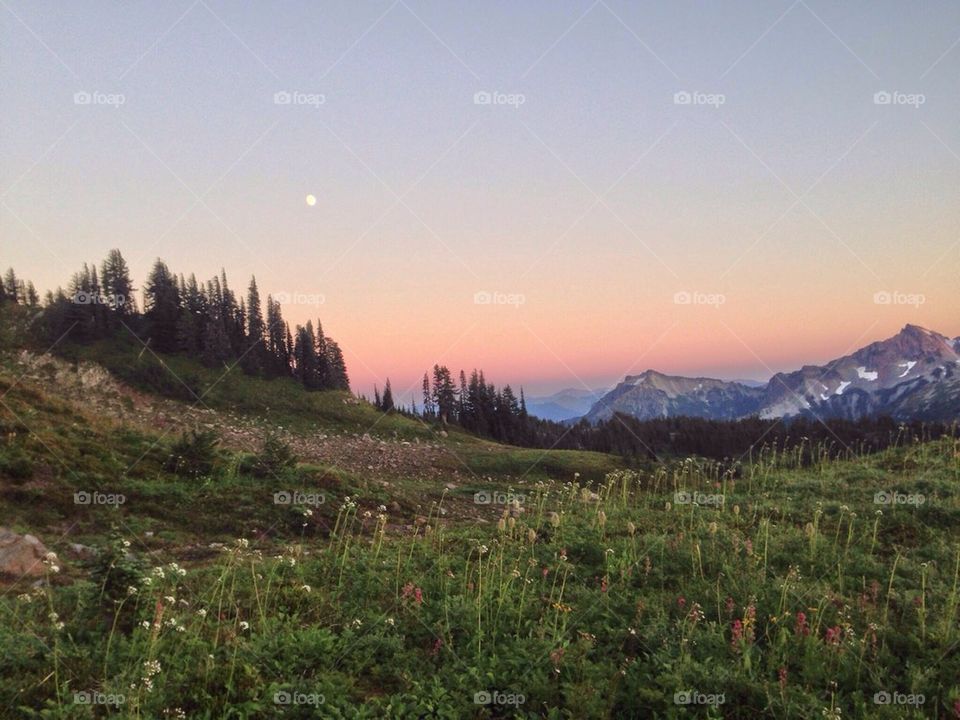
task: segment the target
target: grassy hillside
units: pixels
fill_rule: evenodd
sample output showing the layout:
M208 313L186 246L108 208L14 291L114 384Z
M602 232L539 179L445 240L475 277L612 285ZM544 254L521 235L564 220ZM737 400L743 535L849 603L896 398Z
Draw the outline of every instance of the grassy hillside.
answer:
M131 345L71 349L78 366L5 356L0 364L0 511L3 526L38 535L58 557L47 560L42 578L5 578L0 603L0 717L244 718L307 717L479 718L490 717L615 718L675 717L884 718L954 717L960 710L960 445L954 440L909 445L861 459L798 468L795 453L765 452L734 472L697 460L627 471L606 455L509 448L393 415L385 418L341 393L305 393L292 384L212 371L175 357L163 359L204 401L194 409L165 381L169 370ZM183 427L217 430L224 442L207 452L179 443ZM280 428L279 447L288 442L300 460L294 465L263 449L267 431ZM124 497L120 504L77 504L76 492ZM86 363L95 357L125 381L103 379Z

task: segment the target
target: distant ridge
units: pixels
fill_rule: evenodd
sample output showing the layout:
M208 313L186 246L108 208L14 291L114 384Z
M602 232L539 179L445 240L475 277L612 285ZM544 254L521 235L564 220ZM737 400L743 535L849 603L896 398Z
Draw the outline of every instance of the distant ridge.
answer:
M652 370L627 377L592 406L584 417L591 422L608 419L616 413L624 413L640 419L681 416L715 419L736 419L757 415L763 418L800 416L833 417L855 419L866 416L889 415L898 419L949 420L960 418L960 337L952 338L916 325L908 324L896 336L873 343L823 366L807 365L793 372L775 374L766 384L671 376Z

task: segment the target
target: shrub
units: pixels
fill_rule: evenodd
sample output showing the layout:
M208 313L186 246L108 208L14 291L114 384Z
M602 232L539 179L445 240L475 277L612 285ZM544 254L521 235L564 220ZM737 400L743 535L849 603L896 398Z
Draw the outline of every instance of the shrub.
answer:
M243 468L258 477L267 477L279 475L293 468L296 464L296 458L288 444L274 432L269 432L265 438L260 452L246 460L248 466Z
M194 478L209 475L213 472L217 458L217 448L219 440L215 433L206 430L202 431L193 430L183 433L173 446L165 464L165 469L180 476Z

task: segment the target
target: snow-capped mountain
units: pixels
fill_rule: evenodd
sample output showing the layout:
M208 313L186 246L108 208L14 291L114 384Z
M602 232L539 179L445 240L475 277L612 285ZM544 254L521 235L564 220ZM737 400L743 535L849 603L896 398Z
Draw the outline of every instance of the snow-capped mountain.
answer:
M871 415L890 415L899 419L951 420L960 418L960 338L953 339L915 325L907 325L895 336L869 345L823 366L809 365L791 373L778 373L760 388L715 379L675 377L649 370L640 375L628 377L594 405L586 416L591 421L606 419L618 411L643 419L684 415L717 419L733 419L756 415L765 418L797 416L856 418Z

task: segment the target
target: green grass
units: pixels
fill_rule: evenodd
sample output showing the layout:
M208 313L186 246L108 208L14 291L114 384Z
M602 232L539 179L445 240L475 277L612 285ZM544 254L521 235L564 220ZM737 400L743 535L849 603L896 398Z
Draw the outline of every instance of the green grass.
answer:
M37 533L60 557L48 565L47 585L8 578L0 603L0 718L171 718L271 718L275 717L526 718L903 718L954 717L960 701L960 443L945 441L895 448L871 457L798 468L793 455L764 452L734 473L696 459L624 471L611 456L509 448L390 416L401 437L429 438L443 446L440 477L397 475L385 480L304 463L273 476L251 477L245 454L221 447L209 476L183 479L165 469L173 438L126 428L57 399L8 368L0 373L0 517L17 531ZM271 419L287 418L293 431L316 432L318 425L352 433L373 409L232 373L210 393L211 405L224 412L255 413L254 396L271 399ZM74 505L74 491L122 492L126 501L117 507ZM276 504L274 492L322 492L324 502L310 506ZM522 495L519 505L473 504L474 492ZM923 497L922 504L876 504L880 492ZM99 549L94 560L71 555L71 541ZM875 693L917 701L923 704L875 704ZM212 383L207 370L186 364L178 369ZM120 700L121 705L85 704L87 698ZM677 704L688 697L714 704ZM681 502L699 492L700 505Z

